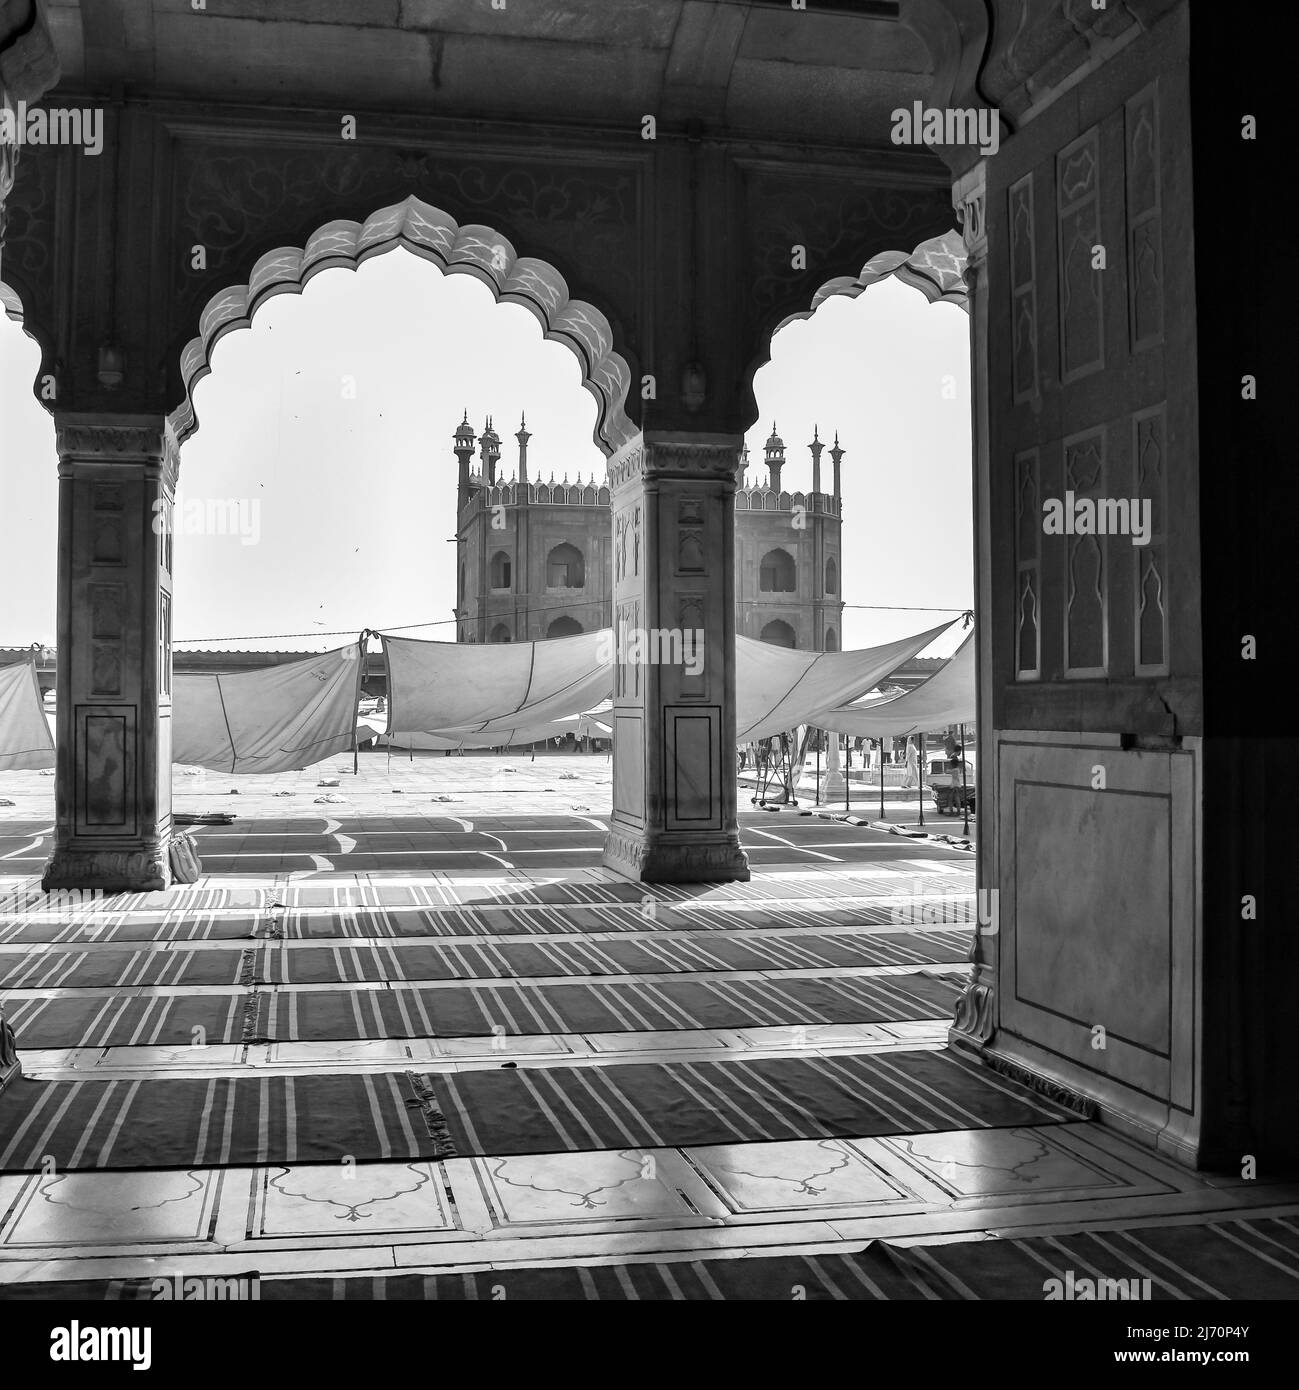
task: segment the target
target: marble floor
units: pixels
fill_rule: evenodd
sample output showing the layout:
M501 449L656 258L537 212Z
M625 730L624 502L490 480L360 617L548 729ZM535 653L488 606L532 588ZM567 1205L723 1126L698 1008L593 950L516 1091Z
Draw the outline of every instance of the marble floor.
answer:
M974 864L959 848L836 823L834 863L809 863L809 834L747 883L694 892L623 884L581 862L564 870L314 871L214 875L166 894L84 904L43 902L27 873L0 879L0 967L6 1007L71 998L107 1008L152 994L197 998L215 991L239 1006L254 991L346 990L355 998L392 989L395 943L457 947L464 970L436 985L487 992L500 984L508 955L474 954L477 946L540 943L575 970L591 970L592 952L652 948L660 968L603 969L602 984L627 979L650 991L669 979L721 993L738 1015L723 1027L644 1027L631 1012L612 1030L500 1028L474 1036L433 1035L136 1043L23 1047L21 1010L17 1019L25 1075L36 1082L146 1084L165 1078L420 1073L429 1077L499 1068L599 1068L639 1061L672 1069L744 1058L909 1056L946 1046L947 1014L771 1024L758 997L737 993L743 978L777 991L792 977L833 992L863 980L886 992L918 979L959 983L967 966L951 960L951 913L923 909L969 899ZM554 1152L478 1153L416 1161L264 1162L255 1166L10 1172L0 1177L0 1284L257 1272L263 1279L721 1259L795 1252L844 1254L877 1239L907 1246L1299 1213L1299 1189L1187 1172L1091 1119L1064 1115L1054 1123L854 1134L755 1142ZM342 944L367 951L374 968L332 984L138 980L183 947L194 958L236 961L249 944L273 932L295 959L331 960ZM132 964L109 983L61 984L57 963L75 959L92 973L124 955ZM531 999L571 975L520 974L510 967L509 982ZM737 969L725 950L774 952L761 969ZM802 957L819 940L880 964L841 963L852 956ZM529 836L566 828L537 816L524 828ZM509 847L521 826L483 826Z

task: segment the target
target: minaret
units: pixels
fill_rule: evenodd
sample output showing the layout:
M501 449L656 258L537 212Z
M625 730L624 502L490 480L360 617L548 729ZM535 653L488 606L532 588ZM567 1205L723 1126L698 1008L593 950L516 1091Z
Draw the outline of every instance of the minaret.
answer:
M841 460L845 452L839 445L838 433L836 429L834 445L829 452L833 466L833 495L836 511L839 510L841 495Z
M749 451L746 441L742 446L739 458L737 486L741 489L747 487L747 469L749 461Z
M483 472L485 481L488 486L496 485L496 465L501 455L500 440L492 426L490 415L480 439L480 453L483 463Z
M520 485L526 487L528 482L527 461L527 444L532 435L526 429L526 417L521 415L521 426L515 437L518 442L519 448L518 481Z
M808 447L812 457L812 489L806 503L812 515L813 615L814 624L813 647L817 650L824 650L825 644L824 602L825 598L825 511L821 490L821 456L824 446L819 439L819 428L814 425L814 438ZM838 771L835 763L833 770Z
M770 478L770 488L777 493L781 490L781 473L785 459L785 448L784 441L777 435L774 421L772 433L766 442L765 449L765 461L768 467Z
M474 450L475 438L472 427L468 422L466 409L462 423L455 432L453 450L458 460L458 509L463 510L469 500L470 492L470 464Z
M531 564L529 486L527 447L531 435L526 428L526 417L521 412L521 425L515 436L518 443L518 486L516 491L514 572L516 576L514 630L517 635L516 640L531 640L534 636L543 637L545 629L544 614L534 614L529 623L529 594L533 592Z

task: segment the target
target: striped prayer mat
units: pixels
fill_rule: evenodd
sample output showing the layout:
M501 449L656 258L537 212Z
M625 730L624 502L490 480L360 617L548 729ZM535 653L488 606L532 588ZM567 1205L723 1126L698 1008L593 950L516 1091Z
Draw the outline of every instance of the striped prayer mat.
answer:
M916 974L876 978L672 981L546 985L496 984L428 989L290 991L229 994L67 995L11 1001L5 1008L22 1048L49 1048L487 1036L500 1028L507 1037L539 1034L873 1023L952 1017L963 977Z
M1299 1220L1285 1219L1234 1219L1018 1239L1000 1239L901 1247L878 1240L853 1253L688 1259L603 1265L488 1270L461 1274L262 1278L258 1291L261 1300L511 1300L593 1301L726 1300L734 1301L995 1300L1043 1301L1049 1291L1047 1283L1073 1270L1075 1298L1078 1279L1149 1280L1150 1300L1293 1300L1299 1297ZM153 1296L152 1279L142 1278L0 1285L0 1300L148 1300Z
M474 1070L428 1076L457 1153L497 1155L630 1147L722 1144L767 1139L823 1138L1029 1125L1078 1118L1018 1084L943 1050L818 1057L787 1057L593 1067Z
M285 912L279 930L288 938L348 937L381 938L410 936L531 935L543 936L664 929L698 931L770 930L799 931L841 927L878 926L896 923L904 910L908 924L973 926L975 916L973 885L966 891L924 897L896 891L883 901L862 898L839 904L656 904L652 915L642 905L568 905L517 907L485 907L474 905L438 910L396 907Z
M781 1139L864 1136L1027 1125L1076 1119L1059 1106L946 1050L835 1057L802 1057L591 1067L491 1069L448 1075L404 1073L57 1082L20 1080L7 1088L0 1109L0 1170L147 1168L354 1161L713 1144Z
M758 931L794 934L805 931L897 924L900 919L925 926L925 938L939 933L945 924L962 928L968 938L975 919L973 890L940 896L906 896L906 902L861 900L847 906L808 905L731 906L662 905L651 915L637 905L508 908L402 909L317 909L278 913L183 911L93 914L71 918L64 914L34 914L0 922L0 944L111 943L232 940L272 934L285 939L444 937L512 935L563 936L587 933L656 931ZM893 933L876 935L876 943L894 938Z
M79 891L73 890L46 892L41 887L39 878L0 883L0 925L25 918L39 920L60 917L70 921L93 913L103 917L146 915L164 915L170 912L195 914L217 910L257 911L270 904L273 889L271 884L240 886L206 884L176 885L166 890L148 893Z
M169 911L156 913L144 912L134 914L106 913L70 921L55 914L34 914L0 927L0 944L82 943L109 943L228 940L253 937L270 915L244 912Z
M207 949L100 946L35 953L0 955L0 990L256 984L324 984L365 982L819 969L962 962L967 956L969 941L962 933L949 933L931 945L924 936L903 934L878 946L872 935L759 935L701 940L668 935L596 942L574 937L521 942L339 944L332 947L291 947L276 941Z
M403 874L387 881L379 874L368 875L366 881L295 880L285 888L288 908L469 907L563 906L569 904L641 904L648 898L659 904L747 904L784 902L797 907L811 896L827 899L914 892L937 893L970 890L974 881L970 855L951 852L948 859L890 860L887 866L804 869L790 872L768 871L748 882L707 885L649 884L603 878L567 878L561 882L532 882L524 872L489 880L463 877L411 881L414 875Z

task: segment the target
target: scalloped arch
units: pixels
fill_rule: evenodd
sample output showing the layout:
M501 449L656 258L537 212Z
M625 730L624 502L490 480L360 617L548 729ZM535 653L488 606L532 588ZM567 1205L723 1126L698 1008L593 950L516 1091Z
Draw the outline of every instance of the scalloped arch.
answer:
M52 403L39 395L46 361L50 358L50 344L47 336L41 331L40 326L27 316L20 293L11 285L0 280L0 311L6 319L17 324L23 332L38 348L40 355L33 390L43 408L49 411Z
M458 224L451 215L413 196L371 214L363 224L346 220L331 221L315 231L303 248L277 248L258 259L246 285L234 286L212 297L200 317L199 333L181 352L181 373L186 399L169 416L180 443L199 427L193 404L194 387L211 371L211 356L217 342L231 331L249 326L259 307L277 294L300 292L315 274L332 267L356 269L366 260L401 247L439 267L445 274L470 274L489 288L497 302L519 303L537 318L545 338L567 346L579 360L584 388L597 400L597 423L593 441L610 455L635 436L636 430L624 410L632 374L625 359L614 350L612 328L604 314L586 301L570 299L565 279L545 260L518 256L509 240L482 224Z
M954 229L920 243L912 252L886 251L873 256L855 276L837 277L826 282L816 292L808 309L786 315L764 340L759 356L752 362L746 379L751 402L756 373L771 360L771 343L784 327L797 320L810 318L824 302L839 295L854 299L872 285L890 277L895 277L921 291L929 301L954 303L969 313L968 294L965 274L968 252L960 231Z
M808 310L790 315L779 324L775 333L797 319L808 319L828 299L839 296L855 298L870 286L890 277L895 277L922 292L930 302L947 302L957 304L969 313L968 290L965 279L967 247L959 231L953 230L923 242L911 252L887 251L872 257L855 277L838 277L827 282L817 291Z

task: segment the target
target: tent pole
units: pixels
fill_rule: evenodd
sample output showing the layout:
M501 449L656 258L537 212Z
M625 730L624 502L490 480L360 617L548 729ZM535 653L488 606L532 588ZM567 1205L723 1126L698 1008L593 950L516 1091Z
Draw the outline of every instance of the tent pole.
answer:
M918 736L918 743L919 793L918 797L919 811L919 825L924 826L924 808L923 787L925 756L925 737L922 731Z
M963 801L964 820L963 833L968 838L969 826L969 810L965 752L965 727L963 723L959 727L960 731Z
M845 813L850 812L850 775L851 768L848 737L846 734L844 739L845 753L845 758L847 765L847 769L845 773Z
M820 786L821 772L821 750L820 731L815 731L814 736L816 739L816 784L815 805L819 807Z
M884 749L884 737L882 734L879 739L879 766L880 788L880 820L886 820L884 793L884 763L883 759Z

